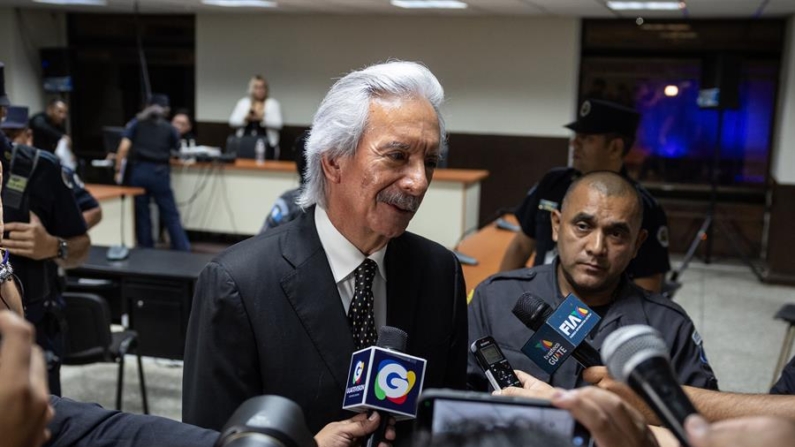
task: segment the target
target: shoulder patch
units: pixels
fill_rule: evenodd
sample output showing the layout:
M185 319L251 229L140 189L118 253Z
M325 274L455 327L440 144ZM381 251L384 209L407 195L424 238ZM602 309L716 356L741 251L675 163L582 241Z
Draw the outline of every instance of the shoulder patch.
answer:
M558 202L556 202L544 199L540 199L538 207L541 210L552 212L553 211L558 210L559 206Z
M494 282L505 280L520 280L529 281L536 277L536 272L529 268L524 268L505 272L501 272L493 275L484 280L481 284L490 284Z
M667 226L664 225L659 227L656 237L661 246L665 248L669 247L669 231Z
M72 180L72 176L67 170L62 168L61 173L61 177L64 184L67 188L72 189L74 188L74 184Z

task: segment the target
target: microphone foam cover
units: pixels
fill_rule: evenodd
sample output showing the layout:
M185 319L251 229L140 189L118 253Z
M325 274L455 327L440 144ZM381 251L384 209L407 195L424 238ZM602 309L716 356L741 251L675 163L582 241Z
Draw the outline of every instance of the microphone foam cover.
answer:
M405 352L407 348L407 340L408 336L406 332L398 328L389 326L384 326L380 328L378 336L377 346L381 348L388 349L401 352Z
M520 296L515 305L512 312L524 325L536 332L552 314L552 309L545 301L531 292L526 292Z
M660 357L670 362L668 348L660 333L655 329L646 325L630 325L618 329L608 335L602 346L602 359L612 377L622 382L626 383L630 375L637 365L653 357Z

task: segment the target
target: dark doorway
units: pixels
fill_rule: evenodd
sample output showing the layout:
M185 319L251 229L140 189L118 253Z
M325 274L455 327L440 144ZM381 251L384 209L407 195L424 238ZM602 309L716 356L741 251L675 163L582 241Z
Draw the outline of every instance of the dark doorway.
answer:
M76 155L81 158L101 158L105 155L102 128L108 126L124 126L140 109L145 99L136 34L140 33L147 65L152 92L170 95L172 110L186 107L192 114L195 108L195 16L175 15L144 15L137 18L131 14L94 14L76 13L68 15L68 37L73 59L74 90L70 97L73 140Z

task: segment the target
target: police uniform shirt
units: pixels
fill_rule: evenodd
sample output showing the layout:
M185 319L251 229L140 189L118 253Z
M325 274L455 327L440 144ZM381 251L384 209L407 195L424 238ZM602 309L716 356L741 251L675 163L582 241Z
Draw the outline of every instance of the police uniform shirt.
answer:
M523 232L536 241L536 251L534 266L549 264L556 255L555 243L552 239L551 211L559 210L564 196L570 185L581 174L573 168L555 168L548 172L528 193L515 212ZM631 278L641 278L664 273L670 270L668 250L668 235L667 218L663 209L648 191L628 176L626 171L623 167L620 174L634 185L641 196L644 207L642 228L648 231L648 237L641 246L636 257L631 261L626 271Z
M269 213L263 226L259 233L261 233L293 220L299 216L304 211L295 203L302 191L300 187L294 189L288 190L279 197Z
M80 208L81 213L93 209L98 208L99 204L95 198L85 189L85 185L82 180L75 171L65 167L62 167L72 179L73 191L79 210Z
M46 230L53 236L66 239L87 233L87 228L73 193L73 183L71 175L62 168L56 156L48 152L39 150L39 158L36 168L28 180L27 191L28 197L27 204L18 209L9 206L5 199L9 189L8 183L12 176L10 165L13 149L4 136L0 136L5 141L0 141L3 151L2 161L3 171L4 222L29 222L29 212L33 212L38 216ZM35 261L27 258L11 255L11 262L25 289L25 302L29 303L49 297L54 290L57 273L55 264L49 260ZM32 161L37 150L24 145L17 145L17 156Z
M553 386L568 389L588 385L581 377L582 367L572 358L566 359L552 376L546 373L520 351L533 332L511 313L518 298L525 292L531 292L545 300L554 308L564 300L558 286L556 270L558 262L552 264L500 273L489 278L477 287L468 309L469 338L470 342L489 335L495 339L514 369L522 370ZM634 324L642 324L652 326L660 332L669 348L672 366L681 384L703 388L717 389L717 381L704 352L702 340L686 312L677 304L658 294L652 294L638 287L625 276L616 292L616 298L606 311L598 326L587 338L596 349L600 349L606 337L618 328ZM470 352L467 365L468 383L472 389L487 391L488 383L474 356Z
M135 117L127 124L122 134L123 138L127 138L133 143L130 154L131 160L147 162L167 164L171 157L171 151L179 150L180 142L179 133L171 123L161 117L151 119L139 120Z

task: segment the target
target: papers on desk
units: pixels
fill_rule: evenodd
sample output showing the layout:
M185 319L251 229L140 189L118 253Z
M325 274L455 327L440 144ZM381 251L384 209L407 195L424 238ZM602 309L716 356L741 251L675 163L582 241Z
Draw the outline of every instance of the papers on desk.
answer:
M198 157L202 156L207 157L216 158L221 156L221 149L217 147L204 146L181 147L179 153L180 157L186 158L193 157Z

